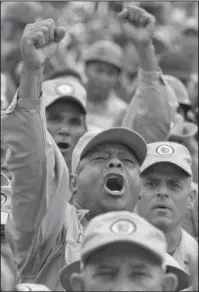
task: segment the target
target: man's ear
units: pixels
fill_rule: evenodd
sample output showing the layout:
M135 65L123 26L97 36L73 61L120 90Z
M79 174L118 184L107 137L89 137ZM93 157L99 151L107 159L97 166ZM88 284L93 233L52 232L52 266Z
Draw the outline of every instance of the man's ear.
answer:
M77 175L75 174L70 174L70 189L72 193L76 191L77 187L77 183L76 185L77 179Z
M193 188L191 188L188 198L188 208L191 209L193 208L195 200L197 195L197 191Z
M81 292L85 291L84 288L85 288L84 283L83 277L82 274L74 273L73 273L70 278L71 285L74 291L83 291Z
M164 279L163 282L163 291L168 291L172 292L173 291L177 291L178 283L178 279L176 275L172 273L165 273Z

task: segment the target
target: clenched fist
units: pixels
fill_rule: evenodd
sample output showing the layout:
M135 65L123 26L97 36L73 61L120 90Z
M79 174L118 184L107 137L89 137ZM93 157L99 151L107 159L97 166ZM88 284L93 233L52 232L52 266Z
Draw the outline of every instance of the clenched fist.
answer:
M154 16L153 16L147 12L145 10L135 6L132 6L128 5L130 6L125 7L122 12L121 11L118 15L123 22L124 20L123 27L124 31L131 39L134 43L136 45L141 45L146 46L153 41L152 40L154 34L155 26L155 20Z
M54 22L51 18L46 20L39 21L32 24L28 24L25 29L21 41L21 52L22 58L27 67L31 69L37 69L42 67L47 59L51 58L55 53L57 49L59 43L65 35L65 29L61 27L56 27Z

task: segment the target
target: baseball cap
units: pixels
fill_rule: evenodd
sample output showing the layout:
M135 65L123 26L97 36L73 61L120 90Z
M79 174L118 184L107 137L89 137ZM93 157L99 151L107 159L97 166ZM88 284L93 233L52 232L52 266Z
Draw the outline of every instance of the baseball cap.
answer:
M195 136L198 131L198 126L196 124L189 122L185 121L180 124L181 125L176 125L176 127L173 127L170 132L170 137L169 137L172 142L172 139L177 139L183 141L184 141L194 136Z
M62 98L73 101L80 105L84 112L86 113L86 108L87 96L86 92L84 88L75 78L71 77L61 77L63 78L58 78L50 80L43 82L42 87L45 107L47 107L52 104L59 99Z
M183 170L190 176L192 176L192 168L191 170L192 160L190 154L187 148L184 146L180 144L173 142L157 142L153 143L149 143L147 146L147 156L144 162L141 167L141 173L142 173L147 169L152 166L159 163L166 163L164 162L170 163L177 166Z
M167 253L166 256L166 272L168 273L172 273L176 275L178 279L178 286L176 290L176 291L180 291L189 287L190 277L188 273L184 270L174 258Z
M117 44L111 41L107 40L101 40L96 42L87 49L84 54L84 60L86 63L91 62L96 62L96 61L100 62L107 63L118 68L120 70L122 69L123 65L123 52L121 47Z
M147 152L147 148L145 140L136 132L126 128L118 127L114 127L107 130L102 130L98 128L94 128L89 131L82 136L79 140L74 149L72 155L72 173L76 172L78 165L82 157L88 152L96 146L102 144L108 143L115 142L125 145L131 150L132 150L138 160L140 165L142 164L146 156Z
M65 266L60 273L60 279L61 283L66 290L70 290L70 276L74 271L77 272L83 267L85 262L89 256L98 250L105 246L116 243L127 243L141 247L145 250L153 255L160 263L166 271L166 252L167 248L166 241L164 234L158 229L142 218L137 214L126 211L118 211L116 212L110 212L97 216L90 221L85 231L80 253L80 262L75 262L70 265Z

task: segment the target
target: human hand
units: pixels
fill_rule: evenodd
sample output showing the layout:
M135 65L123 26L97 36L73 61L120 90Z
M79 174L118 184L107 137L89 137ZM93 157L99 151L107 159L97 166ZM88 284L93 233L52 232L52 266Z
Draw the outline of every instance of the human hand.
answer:
M152 43L155 27L155 20L154 16L145 11L145 10L135 6L131 6L129 5L123 9L123 11L118 14L121 20L125 21L123 25L123 28L125 32L131 39L134 43L136 45L146 46Z
M38 21L32 24L28 24L25 28L22 38L20 47L21 51L22 58L26 66L31 69L37 69L41 68L44 64L46 60L54 56L58 46L59 42L64 38L65 34L65 29L61 27L57 27L52 19Z

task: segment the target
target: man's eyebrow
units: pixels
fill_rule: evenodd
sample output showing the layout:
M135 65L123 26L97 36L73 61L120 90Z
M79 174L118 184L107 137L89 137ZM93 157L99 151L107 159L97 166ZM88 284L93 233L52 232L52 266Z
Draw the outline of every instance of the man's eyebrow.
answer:
M114 263L110 264L112 263L104 263L100 264L96 267L99 269L103 270L104 269L113 268L117 269L116 268Z
M146 269L146 264L142 263L132 263L134 262L130 263L131 267L134 269L144 269L142 268Z

